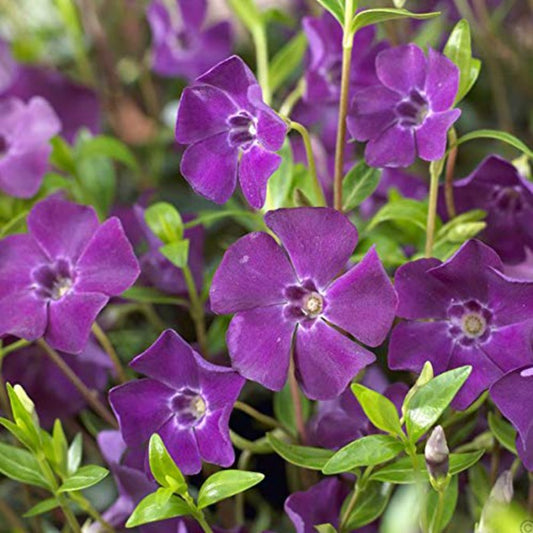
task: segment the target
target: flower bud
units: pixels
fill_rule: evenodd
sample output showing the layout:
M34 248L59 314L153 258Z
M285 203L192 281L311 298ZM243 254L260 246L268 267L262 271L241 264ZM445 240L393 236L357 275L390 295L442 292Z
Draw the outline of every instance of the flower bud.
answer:
M425 458L428 471L432 480L438 481L447 477L449 468L449 449L447 443L445 434L441 426L436 426L427 441L425 448Z
M511 503L514 494L513 485L513 476L510 470L506 470L500 475L493 486L489 496L482 511L480 521L476 529L476 533L494 533L493 520L498 513Z
M13 390L17 397L20 402L24 408L30 415L34 423L38 428L39 422L38 416L36 412L35 405L24 389L20 384L14 384Z

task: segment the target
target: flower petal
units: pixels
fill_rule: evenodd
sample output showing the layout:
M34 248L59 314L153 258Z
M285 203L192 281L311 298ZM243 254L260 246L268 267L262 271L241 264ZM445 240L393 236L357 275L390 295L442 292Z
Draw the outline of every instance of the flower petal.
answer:
M425 84L426 76L426 59L422 50L417 46L413 44L408 44L387 49L378 54L376 61L376 66L377 76L384 85L390 89L406 94L413 88L423 89Z
M268 212L265 216L265 221L267 225L280 239L289 256L298 276L301 281L310 279L314 281L318 289L325 288L342 269L353 251L357 242L357 230L346 216L331 208L301 207L300 208L280 209Z
M237 176L238 150L229 145L226 132L205 139L189 146L183 154L180 168L183 175L195 192L219 204L225 203L231 196L235 188Z
M257 137L260 143L269 151L277 151L281 149L283 145L287 131L287 127L284 121L269 108L265 104L259 105L257 120Z
M172 416L159 430L158 433L161 437L170 455L184 475L193 475L199 473L201 469L201 460L196 437L192 428L190 429L185 429L180 426L176 417Z
M224 409L211 413L197 426L194 429L200 454L203 460L210 463L225 467L231 466L235 459L235 453L229 435L229 415L232 409Z
M374 355L320 320L316 320L314 324L308 328L300 326L297 331L294 352L294 358L297 378L305 395L310 399L319 400L328 400L339 396L356 374L366 366L372 363L375 359Z
M459 86L459 69L452 61L442 54L430 48L428 56L427 76L425 86L425 92L429 99L431 105L431 109L435 111L444 111L448 109L453 105Z
M43 336L45 332L47 323L47 307L46 302L42 299L35 297L33 293L26 289L18 292L11 292L0 299L0 337L9 334L31 341L35 340Z
M422 125L417 129L415 134L418 153L419 157L427 161L432 161L442 158L446 149L447 133L451 126L459 117L461 112L458 108L443 112L432 114L426 117Z
M37 147L26 152L19 153L7 152L0 160L0 188L5 192L10 195L21 198L32 198L38 191L45 173L49 168L48 160L51 152L51 147L47 142L45 145Z
M287 257L271 236L261 232L255 232L242 237L226 251L213 279L210 291L210 301L212 310L217 313L230 313L285 302L284 290L289 285L296 284L296 277Z
M75 263L87 245L92 236L98 227L98 218L93 208L68 202L55 197L50 197L35 205L29 215L27 221L30 234L34 237L43 250L52 260L61 257Z
M254 208L259 209L264 205L267 187L267 181L279 166L281 162L281 157L274 153L268 151L257 145L253 145L251 149L243 153L239 165L238 175L240 184L244 195L249 204Z
M397 304L397 295L377 254L374 247L365 255L362 261L333 283L326 293L325 298L327 305L325 312L325 318L351 334L362 343L372 346L376 346L382 343L390 329L395 316Z
M77 263L77 276L74 289L81 292L101 292L110 296L120 294L133 284L140 273L140 269L132 247L125 234L122 226L118 218L112 217L102 224L94 234Z
M376 138L372 138L367 144L365 150L365 159L368 165L375 167L405 167L409 166L414 162L415 156L415 143L414 134L411 129L406 129L398 125L393 125L384 131Z
M98 293L78 293L71 291L59 300L49 302L48 311L49 318L45 336L46 341L55 349L69 353L80 353L87 344L92 325L101 309L105 306L109 299L106 295Z
M282 306L272 305L272 306L253 309L236 314L231 321L227 334L227 342L233 368L245 378L255 381L272 390L279 390L284 386L287 376L289 365L291 344L295 323L285 318Z

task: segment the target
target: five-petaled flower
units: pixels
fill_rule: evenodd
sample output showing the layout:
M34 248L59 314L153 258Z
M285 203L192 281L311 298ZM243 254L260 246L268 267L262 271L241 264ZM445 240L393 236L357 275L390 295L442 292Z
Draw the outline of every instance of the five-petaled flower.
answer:
M40 97L34 97L27 104L17 98L10 98L0 101L0 189L11 196L26 198L34 196L39 189L44 175L49 168L48 159L52 150L49 140L61 130L61 124L56 114L48 102Z
M503 415L510 420L519 433L516 443L519 456L525 466L529 471L533 472L533 403L531 393L533 389L533 366L529 365L510 372L497 381L490 389L490 394L494 402Z
M285 123L263 102L261 89L249 68L238 56L232 56L198 78L194 84L183 91L179 105L176 128L176 141L188 145L181 162L181 172L196 192L217 203L225 203L234 191L238 177L245 198L252 207L261 208L264 204L268 179L279 166L281 159L275 152L282 147L287 129Z
M373 354L347 337L346 332L365 345L377 346L385 339L394 318L397 298L391 283L374 249L370 250L361 262L336 279L346 265L357 242L357 231L346 216L330 208L302 208L273 210L265 215L265 222L281 242L281 248L272 236L260 231L243 237L228 249L214 277L210 292L211 306L216 313L236 313L229 326L227 340L233 367L245 377L274 390L281 390L287 378L293 343L296 376L307 396L314 399L330 399L339 395L356 373L375 359Z
M54 197L50 197L34 206L27 219L29 233L9 236L0 241L0 335L9 334L29 340L35 340L43 337L53 348L70 353L80 353L86 345L93 322L110 297L120 294L134 283L139 273L139 267L131 246L125 235L120 221L113 216L101 225L93 208L75 204Z
M230 368L214 365L206 361L198 354L173 330L165 330L152 346L133 360L129 366L149 377L130 382L112 389L109 395L110 402L118 418L123 438L127 445L135 448L144 445L154 432L160 435L173 459L184 474L197 474L201 468L201 460L227 467L234 462L234 452L229 435L229 416L245 380Z
M395 286L399 296L398 315L408 320L396 326L392 333L389 346L389 366L393 369L420 371L426 359L431 361L436 373L465 365L472 365L472 373L452 403L456 408L464 409L506 372L533 361L532 341L533 283L510 279L501 272L503 265L497 254L489 247L477 240L471 240L466 242L452 258L443 263L436 259L422 259L400 266L395 277Z
M368 141L365 151L365 159L369 165L377 167L405 167L414 163L416 152L421 159L430 161L440 159L444 154L448 130L462 112L458 109L451 109L457 93L459 80L459 70L448 58L430 48L427 59L422 50L413 43L385 50L379 53L376 59L376 72L381 84L358 91L354 96L347 120L348 130L357 141Z

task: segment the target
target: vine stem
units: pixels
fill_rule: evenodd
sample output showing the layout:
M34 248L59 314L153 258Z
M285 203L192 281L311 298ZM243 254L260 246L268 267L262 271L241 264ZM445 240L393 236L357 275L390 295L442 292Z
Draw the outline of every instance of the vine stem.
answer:
M270 106L271 99L270 82L269 84L268 48L265 24L259 24L254 27L251 32L256 52L257 77L262 90L263 99L266 104Z
M279 428L283 429L280 423L275 419L271 417L260 412L253 407L241 401L235 401L234 408L243 412L247 414L258 422L267 427L275 429Z
M317 200L318 206L326 206L326 201L323 190L318 177L315 158L313 152L310 135L307 129L302 124L293 121L289 121L290 128L298 132L301 136L304 143L309 171L310 171L313 183L313 187Z
M439 533L438 525L441 521L444 510L444 494L445 494L444 490L438 490L438 498L437 507L434 519L430 527L430 533Z
M118 429L117 421L110 411L100 402L95 393L89 389L65 362L61 356L43 339L39 339L37 343L45 352L52 361L74 386L86 401L93 409L97 413L114 429Z
M450 219L455 218L456 214L453 192L453 183L455 166L457 157L458 147L456 143L457 141L457 135L454 127L449 130L448 139L450 149L446 165L444 190L446 207L448 216Z
M302 406L298 383L297 383L296 379L294 361L293 355L291 355L288 378L295 418L297 431L302 444L305 444L307 440L307 436L306 432Z
M208 350L207 335L205 325L205 316L203 304L200 298L191 272L189 267L185 265L182 270L188 290L191 303L190 304L190 315L194 323L198 343L201 352L204 356L208 356Z
M439 161L435 161L430 164L430 185L428 209L426 229L426 234L425 257L431 257L433 249L436 220L437 203L438 193L439 179L442 168L443 158Z
M279 109L279 114L283 116L289 117L296 103L300 100L304 93L305 89L305 79L301 78L294 89L290 92L282 103Z
M121 362L119 357L111 342L109 338L99 325L95 321L92 326L92 331L95 336L100 344L111 360L116 373L117 378L120 383L124 383L128 380Z
M346 128L346 119L348 108L350 74L353 43L353 39L354 35L350 33L350 26L353 13L353 0L346 0L344 25L343 30L344 35L343 42L341 86L336 144L335 159L334 184L334 206L338 211L342 210L342 184L344 173L344 159Z
M415 481L417 489L419 493L420 513L420 525L423 532L427 532L427 527L425 515L424 510L423 512L425 499L426 499L424 490L421 470L419 460L417 453L416 446L410 442L408 442L406 448L407 453L411 459L412 464L415 476Z

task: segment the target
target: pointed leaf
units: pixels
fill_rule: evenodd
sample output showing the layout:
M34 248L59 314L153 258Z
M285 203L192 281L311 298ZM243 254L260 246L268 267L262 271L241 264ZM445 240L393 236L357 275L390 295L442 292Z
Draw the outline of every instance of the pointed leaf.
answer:
M523 142L512 134L505 132L496 130L482 129L465 134L456 141L456 146L475 139L492 139L501 141L512 146L528 156L528 157L533 159L533 151Z
M59 487L58 492L59 493L82 490L92 486L98 483L106 477L109 473L108 469L95 465L88 465L82 467L75 473L64 481L64 483Z
M264 479L264 475L260 473L235 470L224 470L216 473L211 476L204 482L199 491L198 498L198 508L201 509L249 489L259 483Z
M458 477L453 477L451 480L444 493L444 504L442 513L438 517L437 511L439 496L436 491L430 491L427 498L426 507L427 523L432 525L431 530L437 533L444 531L444 530L452 518L457 504L458 494Z
M277 438L270 432L267 437L273 449L283 458L290 463L302 467L315 470L321 470L332 457L334 453L333 451L315 447L295 445L289 444Z
M441 12L417 13L411 12L405 9L387 8L366 9L356 14L352 21L351 32L354 34L363 27L374 24L387 21L406 18L417 19L427 19L439 16Z
M270 90L273 92L282 85L285 80L295 73L300 65L307 47L307 40L306 35L302 32L301 31L280 49L272 59L269 69L269 76Z
M79 468L81 463L82 458L83 446L83 442L81 433L78 433L74 438L68 450L67 457L67 470L70 475L74 474Z
M350 211L359 205L374 192L378 185L381 176L382 170L377 168L369 167L364 161L360 161L353 166L344 177L342 186L343 190L343 211Z
M184 230L182 218L176 208L172 205L166 202L159 202L146 209L144 215L146 223L154 234L165 244L167 244L182 240Z
M149 462L151 471L155 479L161 486L171 488L179 494L187 493L187 484L183 475L171 457L162 440L158 434L153 434L150 439L149 444Z
M187 265L188 261L189 247L189 239L185 239L180 241L170 243L163 246L159 248L159 251L174 265L179 268L183 268Z
M320 5L334 16L340 23L342 25L344 21L344 5L342 0L316 0Z
M356 530L376 520L385 510L392 491L392 485L384 484L373 482L369 482L358 498L357 504L353 509L347 519L346 526L346 531L351 531ZM343 506L342 514L349 498L348 497Z
M510 424L501 418L496 416L491 411L488 416L488 421L489 427L493 435L502 446L515 455L517 455L516 442L516 438L517 432Z
M23 449L0 442L0 473L11 479L27 484L49 489L49 484L41 473L39 466L37 461L31 453Z
M131 528L149 523L176 517L190 515L192 510L188 504L177 496L172 496L164 503L160 503L160 495L155 492L145 497L136 507L126 523L126 528Z
M40 515L56 508L60 505L56 498L50 498L42 501L38 503L25 513L23 515L24 518L27 518L35 516Z

